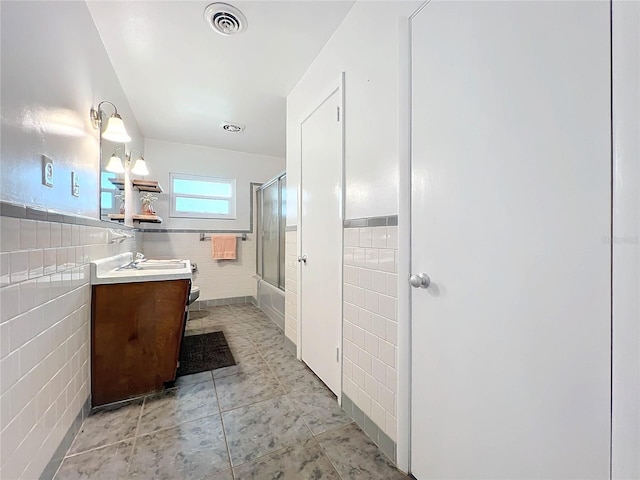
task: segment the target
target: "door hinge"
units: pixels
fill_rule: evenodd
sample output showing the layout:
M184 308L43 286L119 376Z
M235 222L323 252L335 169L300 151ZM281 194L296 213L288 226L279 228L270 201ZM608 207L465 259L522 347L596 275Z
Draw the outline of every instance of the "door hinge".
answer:
M340 119L340 108L341 107L337 106L337 120L339 123Z
M340 348L338 347L336 347L336 362L340 363L339 362Z

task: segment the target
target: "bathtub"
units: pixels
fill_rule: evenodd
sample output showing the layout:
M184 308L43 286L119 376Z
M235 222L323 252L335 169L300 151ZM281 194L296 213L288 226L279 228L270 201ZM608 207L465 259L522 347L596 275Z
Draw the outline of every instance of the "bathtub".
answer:
M261 279L258 279L257 291L258 299L258 307L273 321L283 330L285 325L285 292L275 287Z

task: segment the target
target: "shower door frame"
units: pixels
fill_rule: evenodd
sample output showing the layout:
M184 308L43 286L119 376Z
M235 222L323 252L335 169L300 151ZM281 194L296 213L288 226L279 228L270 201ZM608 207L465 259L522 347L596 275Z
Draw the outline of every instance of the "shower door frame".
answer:
M256 253L256 271L261 279L270 285L284 292L285 291L284 278L284 272L281 268L282 264L282 259L286 253L280 250L281 238L284 233L282 226L286 226L286 212L284 202L283 189L280 185L280 182L287 177L287 172L283 171L262 184L256 191L257 196L259 192L259 204L256 197L256 202L258 209L256 221L256 233L259 237L259 242L258 247L260 254L260 260L258 260L258 250ZM264 190L275 183L278 183L278 204L279 212L277 229L278 233L277 276L278 280L276 286L264 278L264 240L263 227L264 223L263 219L264 211Z

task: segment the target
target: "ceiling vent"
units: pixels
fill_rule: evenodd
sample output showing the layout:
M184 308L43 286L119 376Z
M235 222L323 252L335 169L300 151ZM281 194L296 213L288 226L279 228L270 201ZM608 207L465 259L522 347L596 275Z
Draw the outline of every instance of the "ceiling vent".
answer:
M233 133L240 133L244 131L246 127L245 125L229 122L222 122L221 125L222 129L228 132Z
M206 7L204 14L205 19L210 26L217 32L226 36L237 34L242 32L247 29L248 24L246 18L241 11L234 7L225 3L213 3Z

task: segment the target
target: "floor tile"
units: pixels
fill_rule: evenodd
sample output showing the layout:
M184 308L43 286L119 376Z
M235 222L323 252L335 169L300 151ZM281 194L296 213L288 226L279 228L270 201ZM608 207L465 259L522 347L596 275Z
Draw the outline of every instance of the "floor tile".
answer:
M315 436L331 429L346 425L352 422L352 419L348 417L338 404L336 397L324 385L317 388L309 388L309 387L291 392L287 396L293 405L301 414L303 419Z
M62 463L55 477L56 480L102 480L123 479L127 478L127 472L132 448L134 440L130 440L109 446L65 458Z
M340 475L343 480L406 480L408 477L397 470L394 466L370 439L354 424L350 424L344 427L330 431L316 437L320 445Z
M299 362L295 356L284 347L284 342L277 341L270 345L261 345L258 349L264 356L268 363L274 362L278 359L282 359L282 361L293 362Z
M286 393L276 378L268 370L262 372L258 375L251 373L242 373L237 375L221 377L215 379L215 384L221 411L229 410L272 398Z
M235 480L316 480L320 479L327 480L341 480L331 464L318 445L315 439L311 438L299 444L294 445L260 458L253 462L234 468Z
M262 311L252 306L250 307L246 305L234 305L230 308L232 313L237 319L244 318L248 319L251 318L269 318Z
M310 437L311 433L304 423L300 415L287 399L280 397L233 410L222 414L225 431L233 465L236 466L253 460L261 456L300 442Z
M142 405L142 399L137 399L132 401L115 404L95 409L84 422L69 451L69 454L77 453L119 442L134 437L139 418Z
M189 313L189 321L194 321L199 320L209 315L209 311L207 310L190 310Z
M169 480L201 480L216 473L229 469L230 465L219 415L213 415L196 421L182 424L177 427L138 437L131 457L130 474L131 478Z
M338 406L335 397L313 372L286 349L282 332L270 319L250 304L213 307L191 312L186 335L213 331L223 331L238 365L178 378L171 388L146 398L98 409L86 420L55 480L74 479L105 479L248 480L304 480L317 479L340 480L394 480L406 479Z
M263 325L268 323L270 321L266 315L261 312L234 312L234 317L236 322L244 325L259 324Z
M252 332L248 332L251 338L257 347L259 348L263 345L271 345L278 344L282 339L282 332L268 329L269 330L264 330Z
M209 476L202 480L234 480L233 475L231 469L228 470L223 472L220 472L211 476Z
M221 323L217 321L213 320L213 321L208 322L203 321L203 333L209 333L217 331L221 331L225 333L225 337L229 334L234 334L242 336L247 337L248 335L245 329L240 324L228 323Z
M227 342L234 353L238 354L247 353L251 353L255 351L256 347L250 337L247 333L237 334L237 333L226 330L225 335Z
M279 380L288 392L309 387L314 389L323 385L319 378L304 364L287 352L284 356L271 355L266 357L267 364L274 372Z
M207 317L210 318L226 319L229 321L233 321L234 317L231 311L227 305L223 305L219 306L208 307L202 310L207 312Z
M189 385L210 381L212 378L212 371L206 371L199 373L177 377L175 381L170 384L165 384L170 388Z
M179 424L199 418L218 413L218 405L212 379L211 381L194 384L167 390L161 393L146 397L138 431L138 435L155 431L164 428L172 427Z
M192 329L190 330L185 330L185 336L198 335L204 334L205 333L204 329Z
M235 314L236 313L241 312L258 313L263 314L263 313L260 309L255 306L251 304L231 304L230 307L231 312Z
M197 319L192 318L190 313L190 317L185 326L185 336L203 334L202 327L202 323L201 319L197 318Z
M202 328L202 316L197 316L191 313L190 312L189 317L189 318L185 325L186 330L187 329L194 328Z
M212 371L214 379L225 377L231 375L237 375L242 373L247 374L260 375L262 371L269 372L268 366L259 352L255 351L247 353L239 353L232 348L232 352L236 361L236 365L216 369Z
M221 329L230 327L235 326L240 328L244 333L244 328L238 323L234 317L230 316L216 316L212 314L208 316L201 319L200 321L202 324L203 328L208 327L217 327Z

